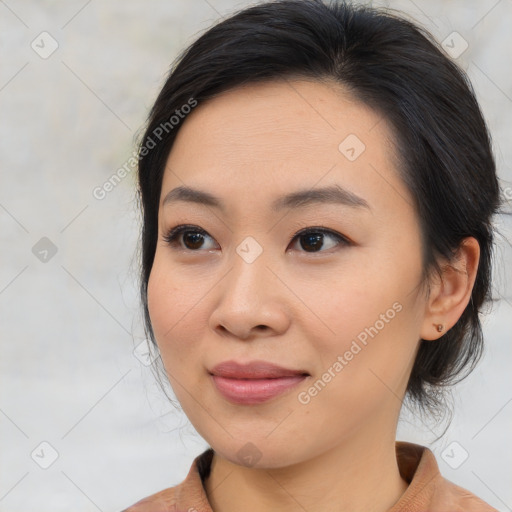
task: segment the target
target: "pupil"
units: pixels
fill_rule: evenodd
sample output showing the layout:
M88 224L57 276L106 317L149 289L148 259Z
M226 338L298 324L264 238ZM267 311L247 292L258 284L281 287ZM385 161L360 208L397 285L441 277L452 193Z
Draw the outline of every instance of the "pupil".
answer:
M311 234L305 235L304 234L303 239L307 240L306 244L305 244L301 242L301 244L302 248L307 250L307 245L310 245L311 240L312 242L313 250L317 249L321 247L321 243L318 243L322 241L323 234L319 233L317 234Z
M194 247L188 247L191 248L196 249L200 247L202 242L202 235L198 233L192 234L188 233L185 233L184 237L185 241L185 245L187 245L187 246L191 245Z

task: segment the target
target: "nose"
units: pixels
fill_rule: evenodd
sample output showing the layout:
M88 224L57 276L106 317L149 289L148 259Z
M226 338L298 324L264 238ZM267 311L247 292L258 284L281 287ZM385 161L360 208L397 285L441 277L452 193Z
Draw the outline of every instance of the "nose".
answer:
M210 328L222 336L229 336L245 340L260 337L274 336L284 333L289 327L290 317L286 299L286 289L269 266L269 262L264 256L265 250L255 261L248 263L235 252L233 256L233 263L230 269L224 277L216 286L214 290L214 306L209 320Z

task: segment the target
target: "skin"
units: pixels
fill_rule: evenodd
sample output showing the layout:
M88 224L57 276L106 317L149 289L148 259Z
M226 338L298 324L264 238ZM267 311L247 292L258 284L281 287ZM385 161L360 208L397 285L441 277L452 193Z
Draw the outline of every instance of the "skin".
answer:
M280 81L238 87L196 107L181 127L165 168L159 213L159 237L148 287L148 305L154 332L168 376L180 404L197 431L215 450L210 477L204 482L208 498L215 512L278 510L283 511L387 511L408 488L399 473L395 453L395 436L401 404L420 339L438 341L437 323L452 328L469 301L479 258L478 242L467 238L451 266L445 266L441 279L432 277L430 295L421 285L421 243L419 225L412 198L396 171L391 132L384 119L334 84L302 80ZM260 405L231 404L216 389L207 370L226 360L247 361L260 359L289 368L306 370L310 376L297 387ZM365 199L370 209L325 203L273 213L269 204L279 196L299 189L337 184ZM353 340L397 303L402 307L354 357L306 405L298 400L351 346ZM225 212L209 206L179 200L162 206L163 197L173 188L184 185L207 191L225 202ZM172 247L162 238L178 224L192 224L207 232L202 242L190 249L181 235ZM292 238L301 228L323 226L350 239L347 245L327 235L313 249L303 237ZM338 148L350 133L357 135L367 148L352 162ZM250 264L235 250L247 236L252 236L264 251ZM236 454L243 447L261 458L248 464Z

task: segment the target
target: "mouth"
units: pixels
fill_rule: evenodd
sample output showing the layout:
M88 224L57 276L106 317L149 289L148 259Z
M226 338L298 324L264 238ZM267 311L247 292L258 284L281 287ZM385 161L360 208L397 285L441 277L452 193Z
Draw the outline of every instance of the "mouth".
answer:
M310 376L305 370L300 369L296 370L283 367L263 361L253 361L247 364L241 364L234 361L227 361L217 365L209 372L215 387L220 394L231 403L249 405L260 404L288 391Z

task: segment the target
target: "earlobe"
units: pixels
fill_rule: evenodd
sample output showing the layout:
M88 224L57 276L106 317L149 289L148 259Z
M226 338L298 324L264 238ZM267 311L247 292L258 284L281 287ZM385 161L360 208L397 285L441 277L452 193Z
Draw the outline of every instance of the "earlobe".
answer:
M477 273L480 254L480 248L476 239L471 236L462 241L456 254L451 261L445 262L441 265L441 275L430 288L430 293L425 305L425 312L420 337L425 340L436 340L443 336L449 329L455 325L470 301L473 288Z

